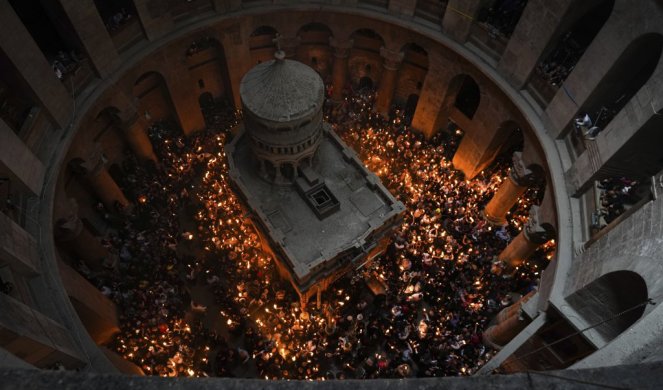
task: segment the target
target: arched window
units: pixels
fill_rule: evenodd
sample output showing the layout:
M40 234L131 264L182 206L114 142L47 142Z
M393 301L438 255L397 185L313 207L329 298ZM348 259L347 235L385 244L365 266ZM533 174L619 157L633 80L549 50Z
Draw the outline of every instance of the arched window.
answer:
M608 273L593 281L567 298L567 302L578 312L589 325L597 325L594 329L607 343L615 338L635 323L643 315L646 305L642 305L648 300L648 291L646 283L640 275L634 272L622 270Z
M566 79L591 43L599 32L611 14L614 6L614 0L594 1L595 5L591 1L574 3L574 10L564 23L571 26L563 31L556 38L552 40L553 44L545 52L537 66L530 81L538 93L533 95L540 100L540 104L544 107L551 101L557 90Z
M472 77L463 74L459 80L454 79L450 84L449 90L455 87L458 88L456 84L455 86L453 81L461 83L454 101L454 106L466 116L470 119L472 119L480 103L480 90L478 85Z

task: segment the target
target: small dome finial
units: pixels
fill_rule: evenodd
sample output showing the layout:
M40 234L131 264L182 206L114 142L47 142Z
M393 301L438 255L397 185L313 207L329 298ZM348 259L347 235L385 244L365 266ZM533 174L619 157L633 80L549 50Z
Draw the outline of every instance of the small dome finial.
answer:
M286 56L285 52L282 50L277 50L274 55L274 56L277 61L281 61L285 60Z

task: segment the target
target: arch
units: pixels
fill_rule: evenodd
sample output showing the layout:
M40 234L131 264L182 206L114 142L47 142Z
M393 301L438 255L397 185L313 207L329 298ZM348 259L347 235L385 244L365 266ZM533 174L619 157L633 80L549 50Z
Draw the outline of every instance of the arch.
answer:
M255 29L249 36L249 49L253 65L255 64L273 59L273 56L276 49L276 46L274 42L278 34L277 30L270 26L264 25Z
M360 79L366 76L374 80L380 80L382 72L383 59L380 54L380 49L386 44L381 35L371 29L359 29L352 33L351 38L353 41L353 46L349 54L348 66L351 80L354 85L360 84Z
M451 81L448 88L447 96L454 96L453 106L465 115L465 116L472 120L480 103L481 98L479 85L477 83L470 75L462 74L454 77Z
M325 33L330 36L333 36L332 30L326 25L322 23L317 22L313 22L305 25L300 28L297 33L297 36L301 37L303 41L306 37L306 34L311 33Z
M223 44L209 34L195 39L186 50L187 64L191 80L196 80L198 89L202 92L210 92L215 99L223 98L232 101L232 89L227 61Z
M368 76L364 76L360 78L358 86L358 89L361 90L369 89L369 90L374 88L374 84L373 80L369 77Z
M404 54L403 62L408 63L421 68L427 71L429 65L428 52L424 48L419 45L415 43L408 43L402 46L401 50Z
M330 39L333 35L332 31L327 25L320 23L310 23L303 26L298 30L297 35L300 41L297 50L296 58L300 61L310 66L318 72L324 80L328 78L331 72L331 65L333 60L332 55L332 50L330 46Z
M139 115L143 115L148 122L160 121L172 119L176 118L175 109L165 78L159 73L155 71L149 71L140 76L134 84L133 91L133 96L139 99L139 103L137 108Z
M403 61L399 70L394 99L397 104L407 105L411 96L416 95L418 97L428 72L429 60L427 51L416 43L408 43L402 46L401 51L403 54ZM408 117L411 119L414 113Z
M573 16L569 17L559 29L564 32L552 40L536 68L533 76L542 78L556 90L566 79L591 43L597 35L612 13L614 6L615 0L595 0L583 2L577 2L573 4ZM545 104L547 105L554 95L547 93Z
M383 37L372 29L362 28L355 31L351 34L351 38L354 42L353 49L359 49L374 52L379 54L381 47L385 45L385 41Z
M199 95L199 97L198 101L201 108L208 107L214 104L214 99L213 95L209 92L203 92L203 93Z
M661 55L663 51L663 36L657 33L647 33L633 40L611 67L580 109L580 113L585 113L589 114L595 126L602 130L606 128L614 117L648 81L660 62Z
M410 94L412 95L409 95L406 101L404 109L404 114L405 120L408 125L411 124L412 119L416 110L416 107L419 99L419 95L415 94Z
M625 270L620 270L607 273L594 280L569 296L567 301L583 318L590 326L605 321L593 329L608 342L615 338L641 318L645 310L645 305L638 307L636 306L648 300L648 287L642 276L636 272Z

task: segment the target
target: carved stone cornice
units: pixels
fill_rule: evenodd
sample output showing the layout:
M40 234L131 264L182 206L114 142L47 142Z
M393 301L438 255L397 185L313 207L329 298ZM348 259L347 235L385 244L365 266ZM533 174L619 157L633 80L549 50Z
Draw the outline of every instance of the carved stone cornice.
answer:
M404 54L402 51L392 50L387 48L383 46L380 49L380 54L384 60L383 65L385 69L392 70L398 70L404 58Z
M540 207L535 205L530 208L528 221L525 223L524 230L525 237L531 242L538 244L543 244L550 240L554 237L554 233L551 228L545 225L542 221Z

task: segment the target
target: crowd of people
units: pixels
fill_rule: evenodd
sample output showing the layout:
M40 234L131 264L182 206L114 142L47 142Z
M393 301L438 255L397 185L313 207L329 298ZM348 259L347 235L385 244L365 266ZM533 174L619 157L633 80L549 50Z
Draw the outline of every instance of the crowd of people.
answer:
M552 86L559 87L566 79L572 71L584 52L585 48L580 45L574 40L571 31L564 36L556 47L546 58L546 59L538 64L536 70L538 74Z
M112 34L120 30L123 26L132 21L134 16L125 8L122 8L115 12L106 20L105 25L108 32Z
M598 184L598 188L600 191L600 206L598 210L599 215L605 223L599 223L599 228L609 224L623 213L629 205L637 204L637 195L638 181L624 177L602 179Z
M494 0L488 5L481 9L477 17L478 21L489 25L496 29L498 33L507 38L509 38L513 32L527 3L527 0Z
M57 78L61 80L65 78L69 74L75 72L79 68L82 57L73 50L69 52L65 52L64 50L60 50L55 57L51 62L51 66Z
M539 199L536 189L529 190L511 213L508 226L498 228L485 223L480 212L507 174L507 162L498 162L472 180L466 180L450 164L460 133L441 131L429 140L409 129L397 107L387 120L372 111L375 94L367 89L350 95L341 104L326 102L325 115L337 133L356 150L361 159L407 207L403 223L394 231L387 251L365 267L337 281L323 293L321 306L300 307L299 298L290 285L279 277L274 262L262 248L258 234L246 219L245 212L229 181L223 147L232 135L232 128L241 120L239 112L217 105L204 108L207 130L186 138L172 125L161 122L150 127L150 136L160 165L139 163L130 155L124 164L125 179L120 184L135 206L126 219L117 224L105 243L119 254L117 269L88 274L95 284L118 305L122 328L110 347L149 374L167 376L226 376L298 379L389 378L420 376L472 375L494 352L482 344L481 333L498 311L512 303L513 293L524 294L535 289L540 270L546 266L554 246L548 244L512 275L498 275L490 272L496 255L517 235L527 217L528 208Z

